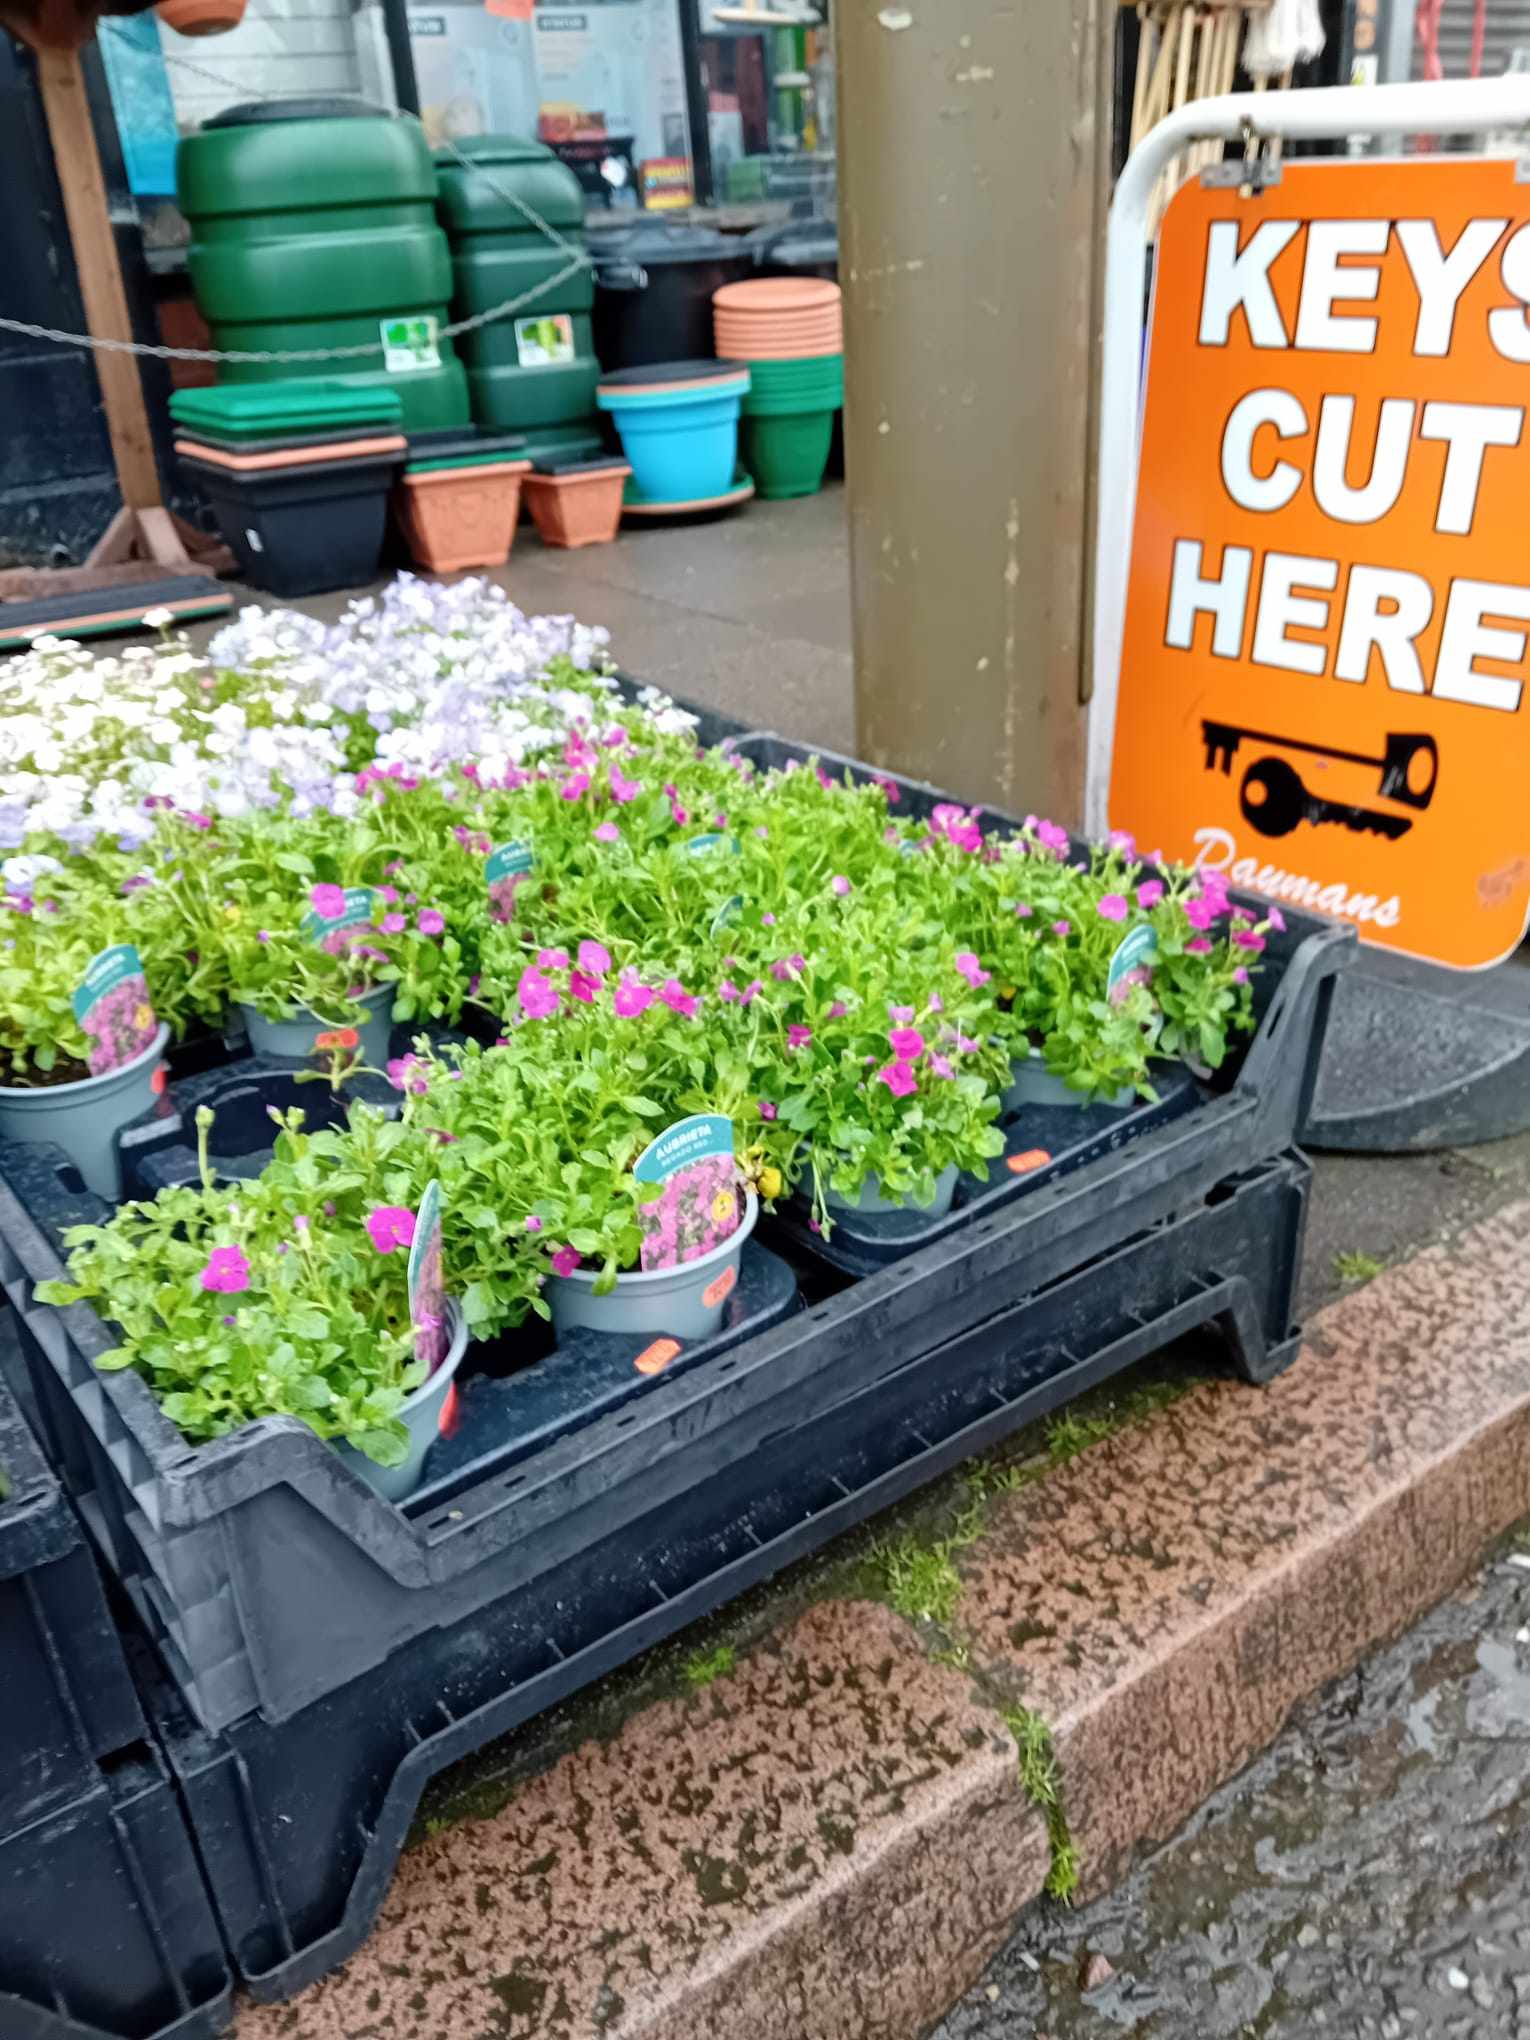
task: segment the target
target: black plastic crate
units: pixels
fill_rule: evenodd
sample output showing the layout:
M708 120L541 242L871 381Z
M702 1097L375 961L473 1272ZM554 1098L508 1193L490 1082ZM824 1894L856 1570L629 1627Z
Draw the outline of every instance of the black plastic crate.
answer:
M186 1804L235 1967L258 1998L284 1997L343 1961L363 1940L385 1894L424 1785L434 1775L970 1457L1183 1335L1213 1326L1243 1377L1262 1382L1293 1358L1298 1338L1292 1316L1310 1180L1308 1164L1293 1152L1212 1189L1089 1263L1047 1279L1034 1269L1002 1310L876 1375L840 1376L837 1395L816 1413L787 1399L746 1458L715 1468L676 1497L650 1492L648 1513L580 1541L558 1571L521 1580L477 1614L399 1648L385 1663L280 1724L252 1714L217 1735L204 1732L168 1681L151 1689L149 1710ZM330 1611L344 1599L326 1579L322 1599Z
M97 1783L97 1762L139 1743L146 1731L90 1550L75 1516L11 1395L0 1380L0 1696L4 1717L4 1739L0 1757L0 1835L44 1815ZM0 1340L15 1350L15 1329L6 1312L0 1322Z
M222 1940L177 1793L158 1752L146 1747L67 1803L8 1833L0 1823L0 2035L5 2040L202 2040L223 2030L231 2015L231 1987Z
M557 1570L754 1454L778 1430L817 1419L835 1405L1111 1250L1292 1143L1311 1098L1334 975L1353 944L1352 931L1296 915L1266 951L1257 1034L1190 1110L988 1209L971 1209L944 1235L774 1325L650 1379L621 1408L583 1412L523 1452L510 1436L440 1508L428 1489L401 1509L379 1498L296 1418L266 1418L210 1445L189 1446L133 1372L99 1374L92 1361L113 1342L93 1311L39 1304L35 1284L60 1273L57 1227L93 1214L34 1146L0 1148L0 1285L18 1312L28 1381L54 1457L104 1553L133 1593L201 1722L218 1729L253 1711L280 1722L385 1660L413 1638L442 1630ZM786 751L777 739L743 739L739 748Z

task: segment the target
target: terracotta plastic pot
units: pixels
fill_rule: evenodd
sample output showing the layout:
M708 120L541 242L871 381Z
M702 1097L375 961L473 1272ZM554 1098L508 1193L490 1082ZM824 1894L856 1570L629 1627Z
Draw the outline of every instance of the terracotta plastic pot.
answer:
M244 16L246 0L160 0L154 9L160 20L180 34L187 36L200 36L228 31L238 25Z
M789 312L838 305L843 301L839 283L824 279L801 277L772 277L745 280L723 286L713 293L713 305L726 311Z
M541 542L552 547L575 548L610 542L617 536L622 514L624 485L632 470L626 461L605 459L566 465L545 473L534 472L526 476L522 487Z
M237 453L199 441L177 439L174 443L176 453L223 468L244 472L299 466L319 461L342 461L382 453L402 453L408 444L401 434L335 441L294 448L254 453Z
M444 573L503 565L510 553L519 516L522 479L530 470L530 460L519 460L405 471L395 491L395 511L415 562L433 573Z

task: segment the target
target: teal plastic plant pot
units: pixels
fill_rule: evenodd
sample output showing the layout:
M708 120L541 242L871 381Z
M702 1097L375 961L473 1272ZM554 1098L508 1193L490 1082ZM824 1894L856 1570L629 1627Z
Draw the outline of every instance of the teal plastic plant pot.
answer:
M1072 1087L1048 1069L1041 1051L1032 1048L1025 1056L1012 1060L1011 1082L1002 1097L1001 1116L1008 1116L1027 1108L1082 1108L1090 1104L1106 1104L1122 1110L1136 1102L1137 1094L1131 1086L1124 1087L1110 1096L1093 1095Z
M597 403L613 415L636 490L651 500L684 502L719 496L729 488L738 456L738 420L746 381L718 387L681 388L657 398L645 397L624 401L598 391Z
M377 1493L394 1503L406 1498L420 1485L428 1452L440 1433L454 1379L469 1344L467 1324L455 1302L448 1302L448 1320L451 1330L451 1342L446 1356L426 1380L406 1398L399 1412L409 1437L406 1457L398 1466L382 1466L342 1440L335 1442L335 1449L346 1464Z
M827 407L820 410L776 415L745 415L740 425L740 454L761 498L786 499L811 495L821 489L833 436L834 410Z
M329 1051L318 1046L316 1036L354 1025L358 1035L357 1055L368 1068L383 1069L388 1058L395 987L391 984L376 987L358 999L367 1016L363 1021L328 1018L306 1008L297 1008L289 1017L272 1021L247 1004L239 1007L253 1053L295 1061L327 1059Z
M917 1210L932 1218L945 1216L951 1208L959 1172L954 1163L939 1173L935 1180L935 1195L930 1205L919 1205L910 1197L884 1195L880 1178L874 1173L865 1179L858 1197L853 1200L847 1199L826 1185L823 1193L828 1209L881 1214Z
M48 1141L60 1146L79 1172L89 1190L114 1202L121 1196L121 1178L115 1139L120 1130L149 1110L164 1085L162 1058L169 1036L169 1027L161 1024L152 1043L136 1059L111 1071L74 1082L34 1088L0 1087L0 1138L19 1141Z
M708 1337L720 1327L727 1301L737 1284L742 1251L758 1220L758 1202L753 1190L746 1188L744 1216L738 1228L725 1242L699 1258L671 1268L617 1275L614 1289L600 1296L593 1292L597 1271L577 1269L567 1276L549 1275L545 1295L550 1304L556 1334L581 1329L622 1336L666 1334L684 1340Z

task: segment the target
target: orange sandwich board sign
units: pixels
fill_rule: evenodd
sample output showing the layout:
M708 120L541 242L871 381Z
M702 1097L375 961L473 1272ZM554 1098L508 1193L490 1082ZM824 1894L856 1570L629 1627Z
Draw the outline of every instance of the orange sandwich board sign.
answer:
M1365 940L1460 969L1490 967L1518 946L1530 909L1530 194L1511 160L1436 158L1288 163L1275 183L1248 195L1193 180L1171 202L1160 233L1109 799L1110 820L1168 856L1221 869L1235 885L1352 921Z

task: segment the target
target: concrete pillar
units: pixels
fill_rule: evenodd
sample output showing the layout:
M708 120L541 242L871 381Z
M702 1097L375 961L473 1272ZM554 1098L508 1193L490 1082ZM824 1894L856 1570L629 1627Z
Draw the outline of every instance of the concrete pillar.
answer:
M1117 0L834 0L839 90L840 238L847 353L846 427L858 733L861 755L992 804L1077 821L1082 809L1098 285L1108 187L1110 60Z

